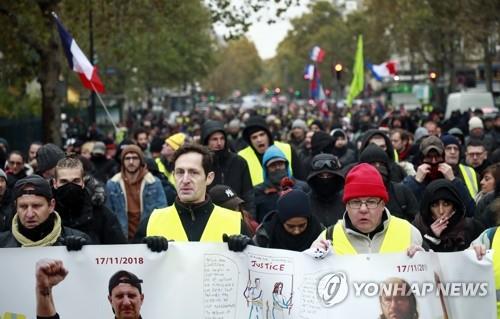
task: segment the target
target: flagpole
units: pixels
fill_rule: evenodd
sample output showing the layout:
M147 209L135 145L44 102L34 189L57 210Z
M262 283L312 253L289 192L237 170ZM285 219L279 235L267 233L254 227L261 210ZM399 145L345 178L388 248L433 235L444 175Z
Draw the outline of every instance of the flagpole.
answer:
M89 81L91 85L94 92L98 98L106 113L108 117L108 118L113 126L116 134L117 132L118 134L118 129L113 120L110 113L109 113L108 109L103 101L101 96L97 91L92 81Z

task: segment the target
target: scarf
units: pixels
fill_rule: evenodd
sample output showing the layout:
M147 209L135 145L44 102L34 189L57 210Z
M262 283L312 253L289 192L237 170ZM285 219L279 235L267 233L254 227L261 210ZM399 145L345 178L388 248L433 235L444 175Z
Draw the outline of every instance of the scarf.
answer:
M269 248L283 249L300 252L310 248L311 244L315 241L323 230L318 220L312 215L308 220L308 226L300 235L292 235L285 230L283 224L279 220L277 214L273 215L267 230L270 237Z
M33 241L28 238L22 234L19 230L19 224L17 212L15 215L12 222L12 233L15 239L20 243L22 247L39 247L52 246L57 240L60 236L62 230L61 219L58 213L55 210L53 213L55 217L54 220L54 225L51 232L41 239L37 241Z

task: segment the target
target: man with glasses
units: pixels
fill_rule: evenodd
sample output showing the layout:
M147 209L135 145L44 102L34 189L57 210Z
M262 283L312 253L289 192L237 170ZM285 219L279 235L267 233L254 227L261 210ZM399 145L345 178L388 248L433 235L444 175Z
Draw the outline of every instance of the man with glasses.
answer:
M320 256L324 256L331 246L335 254L343 255L365 253L387 253L406 252L411 258L417 250L422 250L422 237L419 231L407 221L391 215L389 211L385 206L389 199L387 191L380 174L375 167L366 163L362 163L353 167L346 176L343 198L346 208L343 219L338 221L335 225L327 228L313 244L312 248L321 253Z
M172 206L155 210L147 223L146 230L147 238L155 237L178 241L222 242L224 234L232 235L249 234L240 213L215 205L207 194L207 186L213 182L214 176L211 152L204 146L193 144L185 144L176 151L173 157L175 181L177 197Z
M147 221L153 210L159 208L167 207L167 201L160 180L152 175L147 169L142 151L137 145L128 145L123 148L121 155L121 171L108 181L106 185L106 206L110 208L117 216L122 230L126 237L130 240L134 239L139 225L142 221Z
M466 164L474 168L477 174L481 176L484 169L490 165L490 163L487 159L488 154L483 141L473 139L467 144L466 149L466 156L465 160Z
M473 167L460 163L461 159L460 144L459 140L453 135L445 135L440 138L443 142L445 149L445 162L452 167L455 176L461 179L465 184L468 190L471 197L474 198L478 191L478 180L477 175Z

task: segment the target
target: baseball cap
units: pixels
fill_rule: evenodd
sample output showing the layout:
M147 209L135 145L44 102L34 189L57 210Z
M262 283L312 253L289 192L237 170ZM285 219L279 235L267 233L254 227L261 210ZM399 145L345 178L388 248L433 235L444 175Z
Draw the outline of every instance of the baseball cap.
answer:
M99 155L105 155L106 151L106 146L103 142L99 141L96 141L94 145L92 150L92 154Z
M209 190L209 194L214 204L226 208L234 210L239 210L239 205L245 202L228 186L226 185L216 185Z
M420 148L420 152L425 156L432 150L436 150L439 154L443 154L444 152L444 145L443 143L438 137L434 136L429 136L425 138L421 141Z
M279 157L276 157L272 158L266 162L266 167L268 167L272 164L276 162L282 162L287 163L287 160L285 158Z
M53 196L51 188L49 182L47 181L39 175L35 174L28 176L17 181L14 186L14 200L21 196L26 194L29 195L35 195L42 196L50 200ZM31 189L25 189L29 187Z
M142 290L141 285L143 282L143 280L138 278L136 275L130 272L123 270L121 270L112 275L112 276L109 281L108 290L110 296L111 294L112 290L121 283L126 283L138 289L141 294L142 294Z

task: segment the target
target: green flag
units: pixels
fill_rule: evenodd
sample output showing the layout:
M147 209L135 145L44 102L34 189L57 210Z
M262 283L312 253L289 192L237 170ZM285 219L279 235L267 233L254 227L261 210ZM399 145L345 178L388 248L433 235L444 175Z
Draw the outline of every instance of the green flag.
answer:
M357 95L363 91L364 87L364 67L363 46L363 42L362 35L359 35L358 38L357 47L354 65L353 70L353 76L349 91L347 98L347 105L350 106L352 105L352 101Z

